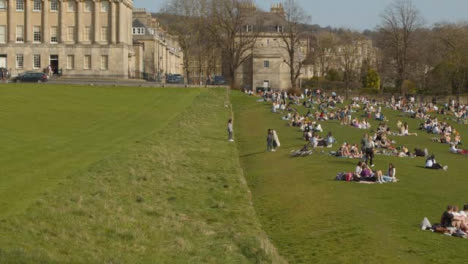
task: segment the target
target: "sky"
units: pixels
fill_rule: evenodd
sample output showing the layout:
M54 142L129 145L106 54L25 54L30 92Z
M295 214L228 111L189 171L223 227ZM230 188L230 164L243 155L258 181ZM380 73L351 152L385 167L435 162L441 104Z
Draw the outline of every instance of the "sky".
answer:
M380 15L383 11L393 0L297 0L301 5L312 18L311 24L318 24L322 26L343 27L357 30L374 29L380 22ZM431 25L437 22L455 22L468 20L468 0L413 0L413 2L419 10L427 25ZM166 3L166 0L134 0L135 7L141 8L145 8L149 11L156 12ZM256 0L257 5L263 9L269 9L273 3L281 2L281 0Z

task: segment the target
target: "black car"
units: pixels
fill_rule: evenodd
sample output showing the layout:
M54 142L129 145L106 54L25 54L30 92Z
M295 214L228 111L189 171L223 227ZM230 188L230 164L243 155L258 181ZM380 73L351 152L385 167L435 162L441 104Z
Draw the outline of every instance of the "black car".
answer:
M46 82L48 81L48 77L47 74L39 72L26 72L17 76L12 79L13 82L34 82L39 83Z
M184 77L182 75L178 74L173 74L171 75L167 75L166 79L166 83L171 84L184 84Z
M213 85L225 85L227 84L226 79L222 76L215 76L213 81Z

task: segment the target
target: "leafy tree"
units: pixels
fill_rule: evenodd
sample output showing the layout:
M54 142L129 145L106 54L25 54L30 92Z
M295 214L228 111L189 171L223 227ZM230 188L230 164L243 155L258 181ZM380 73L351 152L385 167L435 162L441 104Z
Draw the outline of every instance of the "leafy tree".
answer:
M326 74L326 80L331 81L340 81L342 80L341 75L336 69L329 69Z
M367 72L367 73L363 79L363 87L365 88L374 89L378 91L380 88L380 83L381 81L378 72L373 69L369 69Z

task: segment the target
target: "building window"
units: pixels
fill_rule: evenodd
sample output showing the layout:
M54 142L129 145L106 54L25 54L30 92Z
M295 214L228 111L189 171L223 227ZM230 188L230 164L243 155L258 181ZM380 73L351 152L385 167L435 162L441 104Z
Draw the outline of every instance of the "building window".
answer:
M23 54L17 54L16 57L16 68L19 69L23 69L24 65L24 58Z
M145 35L146 30L144 29L146 28L133 28L132 31L133 31L133 35Z
M33 57L33 68L36 69L40 69L41 67L41 56L37 54L36 53Z
M0 25L0 43L6 43L6 26L2 25L1 27Z
M109 2L106 1L102 1L101 4L101 12L108 12L109 8Z
M16 0L16 11L23 11L24 9L24 0Z
M108 70L108 56L106 55L102 55L101 58L101 63L100 61L101 70Z
M280 32L279 33L283 32L283 26L279 25L278 24L275 28L276 32Z
M58 11L58 5L59 7L58 0L51 0L50 3L50 10L55 12Z
M40 43L41 41L41 27L39 26L33 26L33 41L36 43Z
M253 26L251 25L247 25L244 27L246 33L247 32L252 32L253 30Z
M90 1L86 1L85 4L84 8L84 12L92 12L92 3L94 3Z
M92 38L91 33L92 35L91 28L92 27L88 27L88 26L84 28L84 35L83 40L86 41L91 41Z
M16 42L20 43L24 42L24 26L16 26Z
M269 68L270 66L270 62L268 61L264 61L264 68Z
M102 27L101 30L101 41L106 42L108 42L108 27Z
M74 1L68 1L67 4L67 11L70 12L75 12L75 6L76 6Z
M50 28L50 42L53 43L58 43L58 27L54 26Z
M33 11L39 11L41 10L42 2L41 0L34 0L33 5Z
M3 10L7 8L6 0L0 0L0 10Z
M74 68L74 55L68 55L67 58L67 69L69 70L73 70Z
M84 63L83 68L86 70L90 70L92 65L91 64L91 55L85 55L84 58Z
M70 41L75 41L75 28L74 26L70 26L68 27L67 36L67 40Z

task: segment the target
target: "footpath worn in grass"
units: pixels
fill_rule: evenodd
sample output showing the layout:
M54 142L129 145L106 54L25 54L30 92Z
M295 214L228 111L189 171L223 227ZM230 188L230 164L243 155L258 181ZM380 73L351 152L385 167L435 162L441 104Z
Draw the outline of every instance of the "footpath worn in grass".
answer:
M250 198L250 194L242 175L236 145L226 141L226 123L230 111L225 106L227 92L223 89L202 89L192 103L174 119L158 131L127 146L120 151L94 163L80 174L67 177L59 181L59 187L39 196L37 200L23 212L0 218L0 263L248 263L269 263L282 262L269 243L258 222ZM173 97L184 96L182 92L176 92ZM183 102L171 100L175 104ZM133 129L129 126L121 129Z
M236 139L243 168L254 199L254 205L265 230L282 256L292 263L466 263L465 253L468 246L468 241L420 230L419 225L424 216L438 223L441 215L447 204L462 205L468 203L466 181L468 166L467 157L448 153L448 145L430 142L431 135L416 130L421 121L402 117L397 112L385 110L386 116L391 120L389 124L395 130L397 120L408 121L411 132L419 132L419 137L392 137L400 145L405 145L412 149L416 147L427 147L440 163L449 165L448 172L423 169L425 159L421 158L404 158L377 156L375 169L386 170L389 161L395 164L400 182L395 184L369 185L334 181L335 174L342 171L353 171L357 160L332 157L318 152L306 158L288 158L289 151L301 148L304 143L301 139L302 133L296 128L288 127L279 114L270 113L271 104L256 102L257 98L247 96L241 93L232 93L235 116ZM332 131L339 142L359 143L362 136L366 131L342 126L337 121L321 122L325 132ZM282 145L278 152L266 153L266 134L268 127L277 130ZM467 126L456 125L464 140L468 140ZM305 114L307 110L299 105L298 110ZM372 121L372 125L376 129L377 122ZM337 144L332 150L339 149Z
M0 144L2 152L0 156L0 217L10 213L18 212L26 208L40 194L55 187L58 181L65 176L84 170L91 164L114 152L119 150L147 135L155 132L166 126L168 122L185 109L201 91L197 89L151 89L132 87L101 87L54 85L2 84L0 88Z

